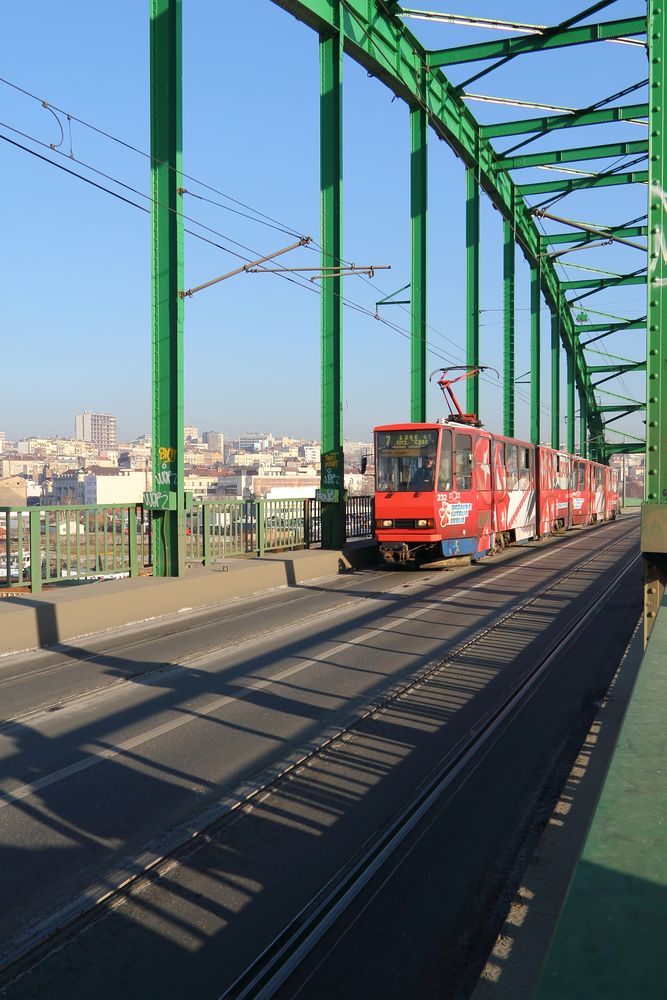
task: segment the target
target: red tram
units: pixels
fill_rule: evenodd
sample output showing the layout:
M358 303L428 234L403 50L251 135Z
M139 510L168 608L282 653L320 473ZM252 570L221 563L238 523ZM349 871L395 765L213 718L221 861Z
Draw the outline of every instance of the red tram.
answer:
M473 415L462 413L448 385L455 380L442 378L438 381L444 391L448 390L458 412L437 423L412 423L377 426L374 431L376 464L375 533L381 560L389 564L417 565L462 556L480 559L513 543L520 543L576 527L614 519L618 513L619 499L616 472L608 467L570 454L488 432ZM475 369L459 379L477 373Z

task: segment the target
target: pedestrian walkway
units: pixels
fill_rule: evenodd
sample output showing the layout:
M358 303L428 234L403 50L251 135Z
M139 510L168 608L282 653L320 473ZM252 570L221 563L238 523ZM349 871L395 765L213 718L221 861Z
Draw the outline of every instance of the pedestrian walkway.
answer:
M667 598L662 605L649 642L592 825L567 898L535 1000L635 1000L662 1000L666 996L665 947L667 936L667 729L664 718L667 701Z

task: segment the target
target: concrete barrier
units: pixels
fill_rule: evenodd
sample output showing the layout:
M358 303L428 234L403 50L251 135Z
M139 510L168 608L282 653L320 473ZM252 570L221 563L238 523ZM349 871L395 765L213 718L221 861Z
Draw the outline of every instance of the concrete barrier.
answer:
M67 640L149 620L188 608L199 608L245 598L271 590L302 584L307 581L347 571L369 563L375 558L375 546L354 544L342 552L316 549L269 555L262 559L232 559L210 568L191 567L182 578L158 578L146 577L105 581L47 589L37 597L30 594L17 594L0 599L0 654L47 647Z

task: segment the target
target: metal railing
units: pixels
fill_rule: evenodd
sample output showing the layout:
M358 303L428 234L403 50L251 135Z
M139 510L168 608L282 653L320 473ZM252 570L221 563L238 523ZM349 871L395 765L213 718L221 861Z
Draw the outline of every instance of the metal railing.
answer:
M0 507L0 588L9 589L29 586L34 593L42 589L42 585L137 574L150 558L150 521L137 516L137 506L133 505L77 505L38 507Z
M162 522L141 505L77 505L33 507L0 507L0 590L30 587L32 592L39 592L44 585L136 575L152 565L153 531L159 531ZM321 543L321 504L316 499L300 499L202 501L189 507L185 515L185 560L206 565L228 558L248 556L262 557L265 553L307 548ZM353 497L346 500L345 530L347 539L371 536L374 497Z

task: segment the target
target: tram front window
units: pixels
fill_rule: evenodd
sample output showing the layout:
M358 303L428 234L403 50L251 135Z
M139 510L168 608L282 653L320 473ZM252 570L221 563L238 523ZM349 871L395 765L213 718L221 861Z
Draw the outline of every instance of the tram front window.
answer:
M410 430L378 431L376 438L377 469L376 474L377 490L383 492L427 492L434 490L435 480L435 469L438 439L438 430Z

